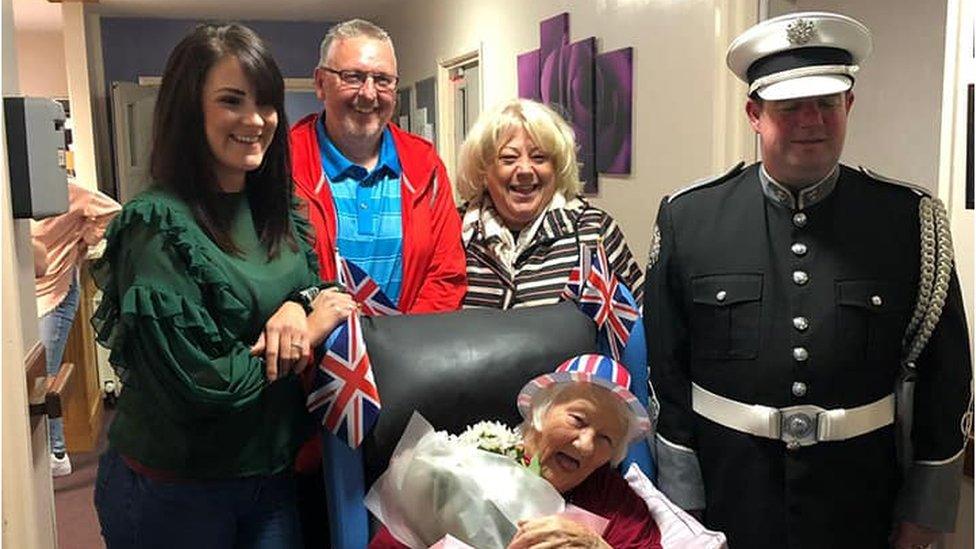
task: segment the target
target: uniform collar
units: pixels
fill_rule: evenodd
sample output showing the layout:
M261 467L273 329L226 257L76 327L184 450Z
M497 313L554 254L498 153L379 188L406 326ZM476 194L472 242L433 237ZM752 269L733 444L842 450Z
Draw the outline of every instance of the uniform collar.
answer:
M384 128L381 139L378 162L372 172L368 172L365 168L351 162L336 146L326 133L324 120L325 116L324 111L316 125L323 170L329 181L337 182L347 178L351 178L357 181L363 181L373 174L378 176L387 175L392 178L399 178L402 170L389 127Z
M759 176L763 192L769 199L794 211L802 210L823 200L832 193L836 186L840 171L838 165L826 176L818 182L801 190L797 195L771 177L765 169L765 165L760 165Z

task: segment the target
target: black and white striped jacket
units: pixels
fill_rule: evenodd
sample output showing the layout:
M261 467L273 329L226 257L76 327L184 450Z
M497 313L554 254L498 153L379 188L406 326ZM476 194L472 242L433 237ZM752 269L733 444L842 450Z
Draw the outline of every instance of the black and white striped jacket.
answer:
M464 307L486 307L505 309L552 304L559 302L570 272L577 265L580 242L595 248L598 239L602 238L612 268L620 282L627 286L639 304L643 293L643 274L627 245L622 232L610 215L581 198L566 199L558 192L544 214L516 236L502 222L487 197L478 204L462 206L462 237L466 252L468 290L463 302Z

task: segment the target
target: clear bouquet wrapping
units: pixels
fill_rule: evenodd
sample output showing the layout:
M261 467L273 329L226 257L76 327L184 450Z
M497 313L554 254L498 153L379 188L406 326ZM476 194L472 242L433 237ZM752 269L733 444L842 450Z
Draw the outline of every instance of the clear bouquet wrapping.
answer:
M471 440L438 432L418 413L414 413L391 458L388 468L371 488L366 498L366 506L390 531L393 536L413 549L425 549L448 535L480 549L504 549L515 535L518 521L562 512L565 508L564 500L551 484L519 463L505 448L498 448L506 456L479 449Z

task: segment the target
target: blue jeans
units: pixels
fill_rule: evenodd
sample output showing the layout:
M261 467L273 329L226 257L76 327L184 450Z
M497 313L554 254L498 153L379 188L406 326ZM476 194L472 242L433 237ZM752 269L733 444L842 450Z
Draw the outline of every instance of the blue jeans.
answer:
M77 273L75 273L74 278L64 299L53 309L39 319L39 335L41 342L45 348L47 375L54 375L59 371L69 333L73 323L79 304L79 293ZM49 428L51 452L60 454L65 452L65 444L62 418L51 418L49 422Z
M303 544L296 502L295 478L291 473L208 481L180 481L168 482L151 479L133 471L111 446L100 458L94 496L102 534L108 549L194 549L280 549L301 548Z

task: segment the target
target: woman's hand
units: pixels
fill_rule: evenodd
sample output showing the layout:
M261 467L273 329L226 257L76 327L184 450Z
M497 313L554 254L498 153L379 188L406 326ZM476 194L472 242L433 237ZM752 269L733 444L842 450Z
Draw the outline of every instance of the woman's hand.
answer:
M310 343L313 348L318 346L329 334L357 308L357 304L350 295L335 288L329 288L320 292L312 302L313 311L308 315L308 330L310 338Z
M308 363L311 356L308 323L305 312L301 305L293 302L285 302L270 318L258 340L251 349L252 356L264 355L266 363L266 377L269 383L292 372L300 373Z
M522 549L558 547L585 549L610 549L609 545L599 536L584 526L561 516L551 515L545 517L524 521L519 521L517 532L507 549Z

